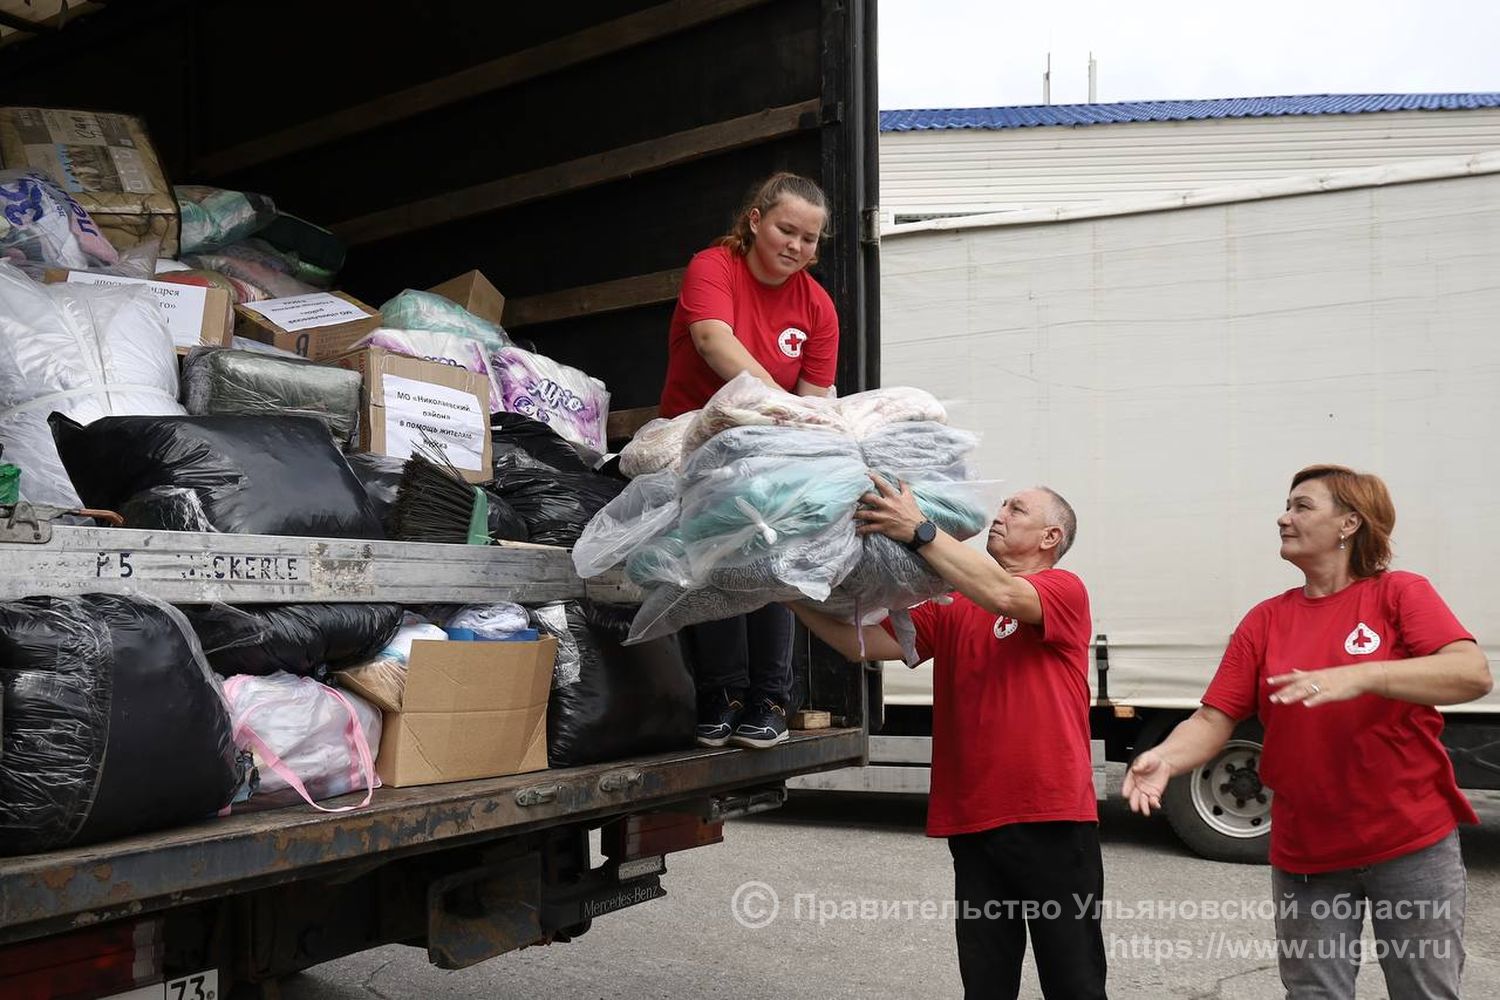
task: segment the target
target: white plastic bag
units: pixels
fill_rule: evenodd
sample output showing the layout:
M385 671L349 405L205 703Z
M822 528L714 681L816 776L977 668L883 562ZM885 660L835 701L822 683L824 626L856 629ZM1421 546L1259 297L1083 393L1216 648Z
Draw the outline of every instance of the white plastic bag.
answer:
M621 562L638 546L671 528L679 513L678 476L669 469L638 477L593 517L572 549L572 558L578 575L586 579L595 577Z
M464 607L449 617L446 624L448 628L472 630L480 639L491 640L501 638L530 628L530 619L526 609L517 604L504 602L491 605L473 605Z
M150 292L141 287L111 287L69 284L40 285L7 264L0 262L0 439L7 461L22 468L21 493L28 500L72 509L82 505L59 458L46 418L57 410L83 425L109 415L168 415L186 412L178 402L177 363L173 341Z
M379 748L382 714L365 700L310 679L279 671L267 676L235 675L222 682L229 703L236 743L252 750L260 776L259 790L241 809L290 805L300 798L322 812L342 812L367 806L380 782L374 766L374 748ZM316 802L361 789L367 792L358 806L324 807Z

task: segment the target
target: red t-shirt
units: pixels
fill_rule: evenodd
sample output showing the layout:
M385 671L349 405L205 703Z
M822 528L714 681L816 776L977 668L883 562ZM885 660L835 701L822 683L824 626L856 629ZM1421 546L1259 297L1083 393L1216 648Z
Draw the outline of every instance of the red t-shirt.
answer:
M837 313L827 292L805 270L794 274L780 286L765 285L753 276L744 257L725 247L713 247L695 255L687 268L670 325L668 366L660 406L661 417L672 417L701 407L725 383L699 354L691 339L690 324L711 318L729 324L737 338L782 388L794 392L799 378L823 388L835 381L839 334Z
M933 742L927 835L939 837L982 831L1013 823L1061 821L1097 822L1097 806L1091 770L1088 679L1091 620L1088 594L1080 578L1066 570L1050 569L1026 577L1037 590L1043 610L1043 623L1036 627L990 613L958 593L947 607L928 602L911 610L920 657L933 659Z
M1236 628L1216 674L1202 700L1237 720L1257 714L1266 732L1259 777L1273 792L1270 862L1285 871L1307 874L1365 866L1399 857L1438 842L1461 822L1478 823L1477 815L1457 787L1451 762L1441 743L1442 716L1436 709L1371 695L1313 707L1272 704L1266 678L1288 672L1429 655L1450 642L1472 638L1424 577L1409 572L1390 571L1360 580L1334 595L1310 599L1300 587L1258 604Z

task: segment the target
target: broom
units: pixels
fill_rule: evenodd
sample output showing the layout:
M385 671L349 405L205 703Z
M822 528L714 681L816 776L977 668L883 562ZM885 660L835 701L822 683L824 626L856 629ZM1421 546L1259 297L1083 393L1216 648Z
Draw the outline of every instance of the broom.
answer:
M490 543L488 531L489 501L484 490L465 481L461 474L437 451L439 464L416 452L406 462L398 485L392 520L393 533L402 540L482 545Z

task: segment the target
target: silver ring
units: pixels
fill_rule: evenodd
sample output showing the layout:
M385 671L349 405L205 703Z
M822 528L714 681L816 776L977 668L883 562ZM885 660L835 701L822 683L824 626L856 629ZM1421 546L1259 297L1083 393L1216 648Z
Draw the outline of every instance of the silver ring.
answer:
M1310 692L1315 695L1321 692L1321 688L1315 683L1309 682L1309 688Z

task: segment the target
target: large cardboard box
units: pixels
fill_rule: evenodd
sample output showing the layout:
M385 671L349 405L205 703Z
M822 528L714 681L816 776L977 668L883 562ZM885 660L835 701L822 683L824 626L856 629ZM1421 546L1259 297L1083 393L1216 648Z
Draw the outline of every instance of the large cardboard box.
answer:
M551 636L532 642L476 642L419 640L412 644L401 711L385 713L376 767L383 784L395 787L478 779L547 769L546 718L557 643ZM358 681L344 678L342 684L362 694Z
M498 325L501 321L505 298L479 270L473 270L427 290L441 296L463 307L473 314Z
M368 348L333 359L332 363L362 374L360 451L406 459L419 449L429 451L435 446L470 482L481 483L493 478L489 412L490 385L487 376L452 365L404 355L379 348Z
M234 330L232 319L232 302L229 292L222 288L126 277L90 272L49 269L43 274L46 282L111 286L145 285L156 300L178 352L182 354L197 346L230 347Z
M160 240L160 254L175 258L179 249L180 221L178 204L142 120L131 116L80 110L0 107L0 164L7 169L35 169L50 177L86 210L112 245L124 251L148 240Z
M379 311L342 292L313 293L243 304L235 307L237 319L235 332L239 335L288 350L315 361L327 361L349 352L356 343L380 326L381 318Z

